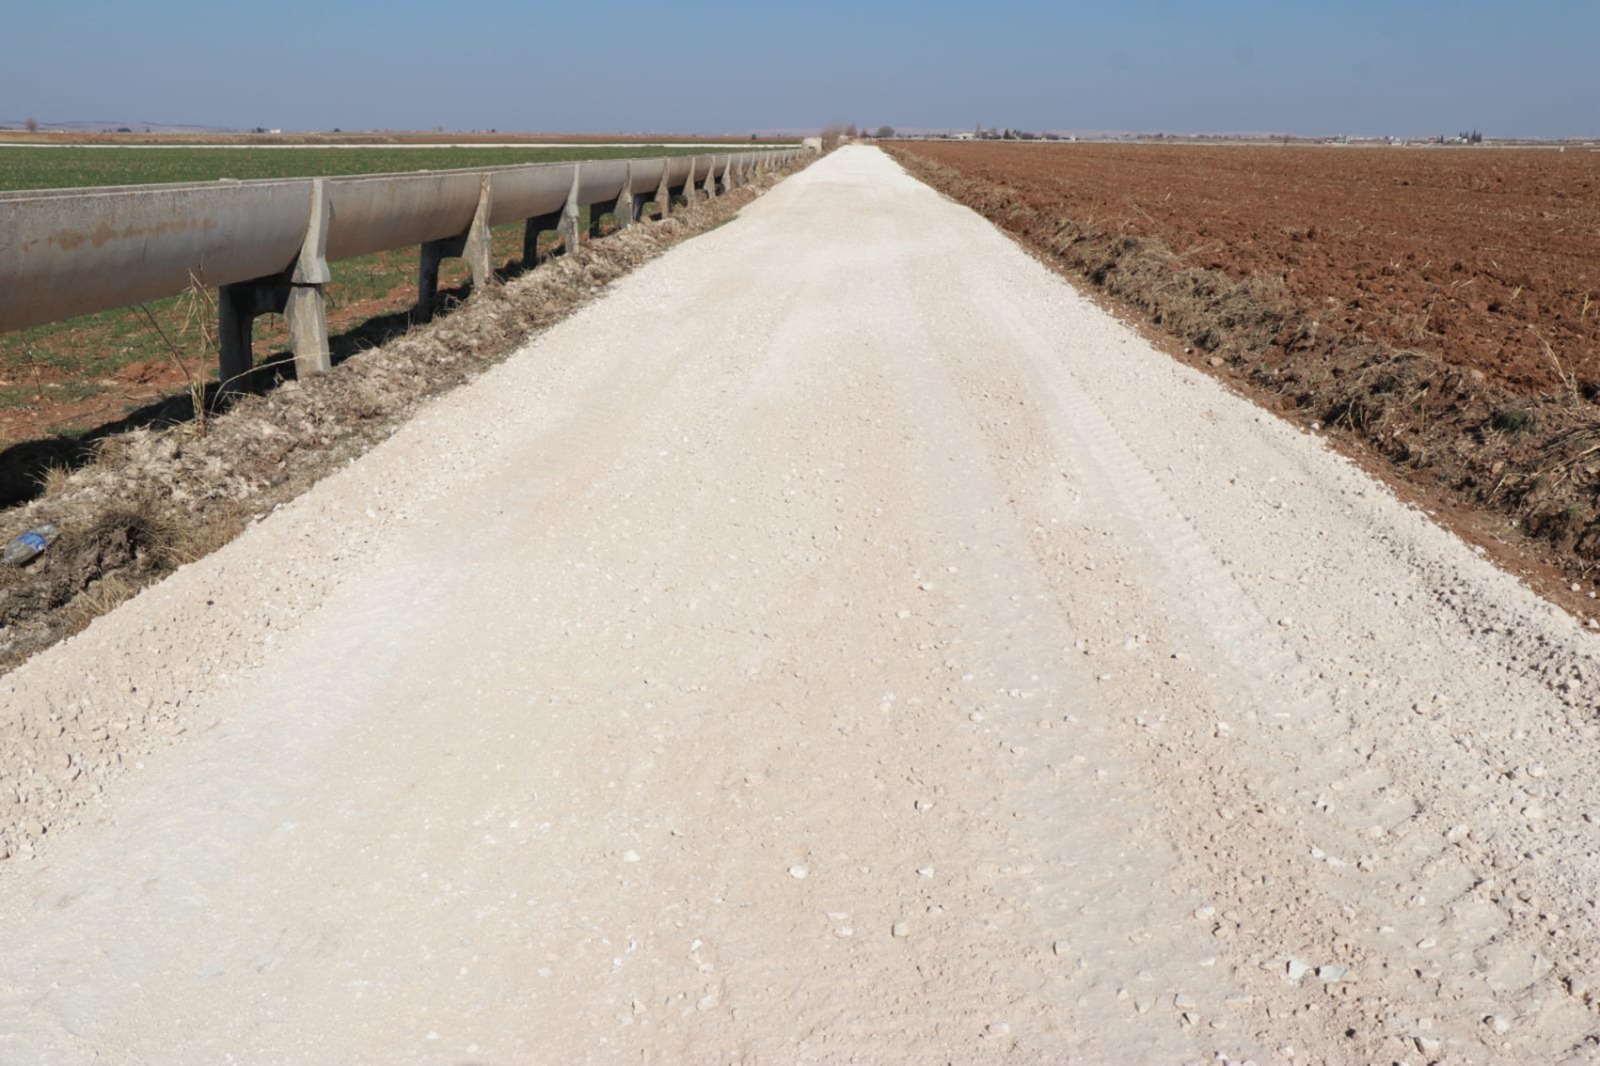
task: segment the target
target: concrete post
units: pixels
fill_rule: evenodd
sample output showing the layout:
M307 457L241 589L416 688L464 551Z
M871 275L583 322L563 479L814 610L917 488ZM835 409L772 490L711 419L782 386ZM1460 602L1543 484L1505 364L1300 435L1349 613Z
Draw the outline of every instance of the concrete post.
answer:
M289 299L291 286L286 274L223 286L219 290L219 365L222 393L232 393L248 387L254 369L253 346L253 321L262 314L284 312Z
M464 239L462 253L466 260L472 275L474 288L480 290L492 286L495 281L493 266L492 235L490 223L492 208L492 188L490 175L485 174L480 177L480 195L473 221Z
M295 263L284 273L223 286L219 290L219 367L222 393L236 392L248 387L254 369L253 322L260 314L278 313L285 314L298 376L307 376L331 370L331 352L325 314L325 287L332 277L326 258L326 245L331 206L324 178L311 182L311 207L305 236Z
M442 260L450 255L449 245L456 239L448 239L425 242L420 247L418 282L418 301L413 316L416 322L429 322L433 313L433 305L437 295L439 267Z
M683 196L686 209L692 211L695 206L696 196L695 182L698 158L690 156L689 161L689 168L683 191Z
M669 184L669 175L671 164L671 159L663 161L662 174L655 195L656 203L663 219L670 217L671 209L671 192Z
M579 247L579 225L581 210L578 202L580 188L581 166L575 166L572 183L567 201L563 209L559 226L565 253L570 254Z
M611 214L618 229L625 229L631 222L633 199L631 188L631 163L627 163L623 184L615 199L591 205L589 233L591 240L600 238L601 233L601 220L604 214Z
M288 290L284 313L294 355L297 378L302 379L331 370L331 353L322 286L293 285Z
M619 229L626 229L634 222L636 207L633 189L631 161L626 167L623 185L611 209L615 222Z
M474 288L480 290L492 285L495 279L492 260L492 235L489 223L491 215L491 177L485 173L480 179L480 196L473 220L467 231L460 235L424 242L420 249L418 301L413 317L420 322L430 322L437 294L439 266L446 258L465 258L471 272Z
M312 208L307 233L300 255L292 271L284 311L296 365L296 376L302 378L331 370L331 353L326 320L324 287L332 278L326 259L327 230L331 215L331 203L327 195L326 179L315 179L312 184Z
M545 231L559 231L562 215L562 211L557 211L525 220L523 251L523 264L526 269L533 269L540 260L537 248L538 239Z
M716 199L718 195L718 185L717 166L715 157L709 157L708 162L708 170L705 185L706 194L708 201Z

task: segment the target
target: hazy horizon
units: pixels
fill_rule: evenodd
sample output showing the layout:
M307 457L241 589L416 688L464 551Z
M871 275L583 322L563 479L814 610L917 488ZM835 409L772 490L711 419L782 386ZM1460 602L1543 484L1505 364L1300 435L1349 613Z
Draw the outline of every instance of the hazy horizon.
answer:
M1044 5L1006 0L982 8L895 0L865 12L830 0L804 8L754 11L702 4L646 5L627 0L604 9L538 8L486 0L466 20L413 0L382 6L285 0L254 28L230 10L189 0L156 0L137 9L94 1L16 10L6 17L14 52L0 73L0 111L46 123L102 120L236 128L726 132L814 128L833 121L900 128L1161 131L1425 136L1477 129L1492 137L1584 137L1600 133L1600 67L1588 56L1600 22L1600 4L1533 3L1514 10L1480 0L1411 3L1404 10L1367 0L1300 10L1246 0L1197 8L1172 0L1139 0L1119 5Z

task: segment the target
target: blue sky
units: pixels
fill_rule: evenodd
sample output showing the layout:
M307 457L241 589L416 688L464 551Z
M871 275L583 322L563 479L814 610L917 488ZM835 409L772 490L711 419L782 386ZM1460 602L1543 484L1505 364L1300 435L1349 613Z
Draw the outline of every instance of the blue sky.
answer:
M922 127L989 125L1073 130L1274 131L1422 135L1477 128L1493 135L1600 135L1600 1L1580 0L1276 3L1143 0L1045 4L1011 0L715 5L677 1L581 3L276 0L253 9L211 0L55 0L41 4L10 0L0 23L0 119L106 119L265 127L724 131L817 126L830 121Z

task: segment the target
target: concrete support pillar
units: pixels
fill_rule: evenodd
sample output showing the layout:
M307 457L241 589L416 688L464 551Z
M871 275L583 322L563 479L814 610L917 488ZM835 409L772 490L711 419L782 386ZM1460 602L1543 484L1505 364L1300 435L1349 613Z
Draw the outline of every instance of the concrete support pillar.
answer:
M284 313L294 355L297 377L302 379L331 370L331 348L328 335L324 294L321 286L292 285L288 291Z
M717 160L713 157L708 160L708 170L705 183L705 190L708 201L716 199L718 194Z
M562 212L558 211L525 220L523 248L523 266L528 269L534 268L540 260L537 248L538 240L543 233L552 231L559 232Z
M690 157L688 174L682 192L685 208L692 211L695 206L696 196L695 184L698 161L695 157Z
M612 208L615 222L619 229L625 229L632 225L636 218L637 205L633 189L632 166L631 162L627 164L623 185Z
M282 312L287 303L289 284L286 277L277 276L223 286L219 290L219 365L222 393L231 393L249 388L254 365L252 340L254 320L262 314Z
M420 248L418 283L418 301L412 318L418 322L427 322L431 320L438 287L439 266L444 259L460 254L460 238L448 238L423 243Z
M262 314L280 313L286 316L298 376L307 376L331 370L331 352L325 315L325 286L332 278L326 259L326 240L331 207L324 178L312 181L311 208L302 248L293 266L283 273L224 286L219 289L219 369L223 394L248 389L254 368L253 321Z
M581 170L581 166L575 166L572 184L567 201L563 209L559 226L565 253L570 254L579 247L581 209L578 202L579 198Z
M474 290L480 290L492 286L496 280L493 265L492 234L491 222L492 214L492 187L490 174L483 174L480 179L480 195L473 221L465 237L463 253L472 275Z
M418 281L418 301L414 316L417 321L424 322L431 320L438 289L439 264L446 258L465 258L470 269L474 288L480 290L489 287L495 280L492 259L492 235L490 225L492 203L490 176L486 174L481 176L479 201L470 228L463 234L427 242L421 245Z
M671 211L671 191L669 183L669 175L671 164L670 159L663 163L662 174L655 195L655 200L660 211L663 219L669 218Z
M590 206L590 224L589 231L591 239L597 239L601 233L601 217L606 214L611 214L617 227L621 229L627 228L634 219L634 201L631 185L631 163L629 163L624 178L623 185L615 199Z
M295 358L297 379L331 371L331 348L328 335L325 306L325 287L331 280L331 272L326 260L326 242L331 210L325 179L316 179L312 185L312 202L310 222L300 255L292 271L284 312Z

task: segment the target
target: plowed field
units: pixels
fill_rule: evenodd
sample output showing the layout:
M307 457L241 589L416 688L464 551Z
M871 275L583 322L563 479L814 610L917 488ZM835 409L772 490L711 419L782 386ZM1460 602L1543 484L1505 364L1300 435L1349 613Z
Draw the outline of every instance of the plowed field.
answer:
M908 143L896 146L959 170L967 177L1003 184L1034 209L1131 235L1158 238L1194 266L1281 281L1295 302L1324 327L1438 355L1450 363L1475 368L1519 391L1562 388L1562 372L1600 382L1600 152L1539 150L1177 146Z

